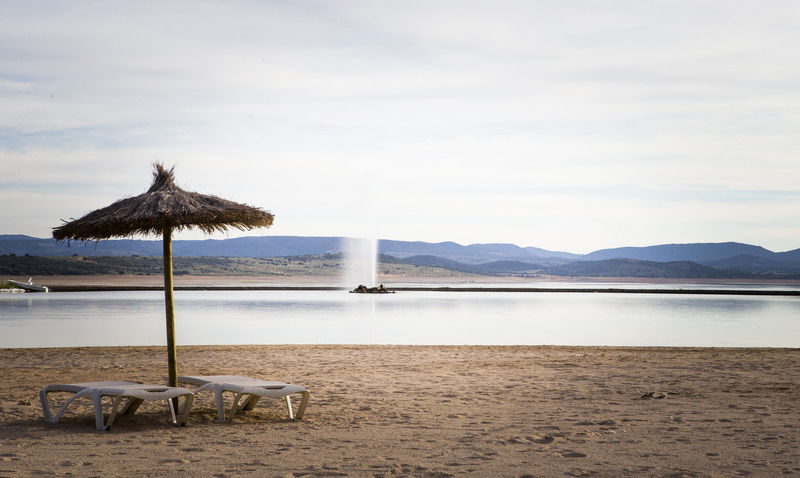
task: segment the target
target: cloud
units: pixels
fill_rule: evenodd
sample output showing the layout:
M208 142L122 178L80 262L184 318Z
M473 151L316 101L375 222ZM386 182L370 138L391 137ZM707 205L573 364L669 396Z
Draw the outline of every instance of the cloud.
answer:
M800 225L769 212L799 206L794 178L799 177L800 76L795 45L799 42L794 2L632 2L438 2L414 5L399 1L295 2L48 3L32 2L0 4L0 175L17 192L50 190L52 197L31 196L36 215L0 222L0 232L38 233L51 225L39 214L52 206L54 217L72 216L146 189L153 160L175 164L179 185L266 207L277 213L275 234L346 234L364 229L359 207L368 191L383 206L376 230L385 237L470 242L498 241L574 250L685 239L739 240L757 228L755 243L790 249ZM775 221L774 231L763 222L765 215Z

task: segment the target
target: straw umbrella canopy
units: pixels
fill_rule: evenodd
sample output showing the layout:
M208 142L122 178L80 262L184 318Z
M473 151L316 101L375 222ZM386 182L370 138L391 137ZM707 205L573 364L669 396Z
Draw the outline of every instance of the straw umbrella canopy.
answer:
M172 232L196 228L208 233L232 229L245 230L271 226L274 218L270 212L251 206L230 201L214 196L185 191L174 184L174 167L168 170L161 164L155 164L154 180L147 192L134 197L122 199L104 208L96 210L79 219L70 221L52 229L55 240L98 241L111 238L122 238L137 235L163 235L164 285L169 373L169 386L177 386L177 365L174 324L172 262Z

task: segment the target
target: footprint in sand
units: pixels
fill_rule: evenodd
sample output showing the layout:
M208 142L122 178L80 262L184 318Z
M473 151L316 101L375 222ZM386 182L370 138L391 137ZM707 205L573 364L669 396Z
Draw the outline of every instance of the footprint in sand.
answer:
M587 456L586 454L578 452L572 451L566 451L560 456L567 458L582 458Z
M667 397L669 393L670 392L648 392L639 397L639 400L654 399L663 399Z
M526 437L529 441L534 443L541 444L550 444L554 442L555 441L554 437L547 435L540 437Z
M577 477L587 477L597 475L597 472L595 471L580 469L574 469L564 473L568 476Z

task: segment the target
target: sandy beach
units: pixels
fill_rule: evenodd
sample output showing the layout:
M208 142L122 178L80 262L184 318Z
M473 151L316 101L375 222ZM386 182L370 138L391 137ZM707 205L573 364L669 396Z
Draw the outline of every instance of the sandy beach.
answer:
M224 346L179 348L180 374L240 374L303 384L313 393L304 420L289 421L279 400L264 400L231 423L217 422L211 395L199 395L187 427L172 427L164 404L143 405L134 417L120 417L111 432L95 431L88 399L76 401L62 424L44 423L37 394L45 384L120 379L163 384L167 368L164 347L33 349L0 349L3 376L0 385L0 476L377 476L771 476L800 474L800 349L682 349L674 348L323 346Z

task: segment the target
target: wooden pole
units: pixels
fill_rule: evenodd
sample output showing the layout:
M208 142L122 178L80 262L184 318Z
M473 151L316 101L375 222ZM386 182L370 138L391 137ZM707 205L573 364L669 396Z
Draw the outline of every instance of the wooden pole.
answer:
M168 366L169 372L168 385L173 387L177 386L177 357L175 339L174 317L173 294L172 246L171 231L171 227L166 224L163 227L163 252L164 274L164 285L167 339L168 355Z

